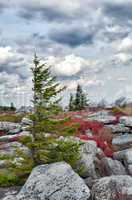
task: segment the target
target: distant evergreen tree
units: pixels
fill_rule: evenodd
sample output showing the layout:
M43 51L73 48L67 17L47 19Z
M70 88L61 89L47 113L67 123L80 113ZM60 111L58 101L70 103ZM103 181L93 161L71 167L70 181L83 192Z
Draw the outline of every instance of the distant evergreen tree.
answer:
M16 109L13 103L12 102L10 106L0 106L0 111L2 112L15 111L16 111Z
M81 85L78 84L77 87L75 98L75 100L73 102L73 107L74 109L72 110L81 110L85 109L88 105L88 101L86 95L83 91Z
M85 93L82 93L81 100L81 105L82 109L85 109L88 105L88 100Z
M11 102L10 109L11 111L15 111L16 109L13 102Z
M69 111L73 111L74 109L74 99L73 94L70 94L69 107Z
M75 99L75 109L77 110L81 110L82 108L82 97L83 93L82 88L78 83L77 87Z

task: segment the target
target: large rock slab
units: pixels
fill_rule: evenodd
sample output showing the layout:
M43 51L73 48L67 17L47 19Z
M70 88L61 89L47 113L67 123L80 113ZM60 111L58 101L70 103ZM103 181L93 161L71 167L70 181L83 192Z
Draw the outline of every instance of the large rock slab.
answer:
M0 122L0 130L3 130L10 134L12 134L19 133L21 130L21 125L18 123L7 122L3 121L5 122Z
M114 158L119 160L123 162L129 174L132 175L132 149L126 149L128 150L118 151L120 152L115 152L113 156Z
M22 143L16 142L12 142L8 143L5 143L1 145L0 146L0 155L3 156L10 156L8 157L12 156L15 156L16 154L16 149L18 149L23 152L26 154L24 155L29 155L30 157L31 153L31 152L28 147L25 147L27 146L20 144Z
M121 119L119 120L121 124L124 124L125 126L132 127L132 117L130 116L124 116L119 118Z
M79 165L82 165L83 167L84 168L82 174L81 172L81 176L84 178L90 177L93 179L94 179L98 178L98 174L96 173L95 162L97 151L98 151L96 142L92 141L88 141L83 144L85 145L82 145L81 150L81 158L79 162Z
M99 112L91 114L90 116L89 114L87 119L93 121L97 121L101 122L105 124L110 124L116 121L116 117L110 114L109 112L105 111L99 111Z
M120 176L111 176L102 178L97 181L93 186L92 191L92 195L94 200L111 200L120 199L125 200L126 198L131 199L132 195L132 177L127 175L124 175Z
M27 181L23 187L20 192L14 199L21 200L38 200L36 199L43 200L65 200L63 199L70 200L88 200L90 196L90 192L89 188L85 185L84 181L75 173L69 165L63 162L59 162L61 163L56 163L48 165L42 165L35 168L32 172Z
M131 164L129 165L128 166L128 172L132 177L132 164Z
M112 130L112 133L116 134L123 133L129 133L131 131L129 127L127 127L123 124L119 124L115 125L108 125L106 126Z
M26 117L24 117L21 121L21 125L32 125L33 123L33 121Z
M16 200L12 198L14 197L11 195L16 195L20 190L21 187L19 186L15 186L17 187L0 187L0 200L3 200L3 198L6 200ZM7 197L8 195L8 199Z
M124 149L126 150L118 151L113 153L113 158L117 160L121 161L125 158L124 157L125 154L127 150L128 152L128 149Z
M124 154L124 160L127 165L132 164L132 149L128 149Z
M106 158L101 159L101 165L104 171L104 173L106 176L115 175L127 175L126 169L125 168L121 162L117 160L114 160L110 158L104 157Z
M22 130L22 128L20 127L17 128L8 130L7 134L10 135L19 134Z
M130 134L126 134L124 135L118 136L114 138L113 137L112 144L115 145L116 145L122 148L123 149L125 149L129 147L129 149L132 145L132 135Z
M8 142L17 141L19 137L20 138L24 136L27 136L32 137L32 136L29 131L22 131L22 132L18 134L10 135L1 136L0 138L0 142Z
M92 141L85 141L83 145L81 145L81 152L87 154L92 154L94 157L96 155L98 150L97 145L97 143L96 142L91 140Z

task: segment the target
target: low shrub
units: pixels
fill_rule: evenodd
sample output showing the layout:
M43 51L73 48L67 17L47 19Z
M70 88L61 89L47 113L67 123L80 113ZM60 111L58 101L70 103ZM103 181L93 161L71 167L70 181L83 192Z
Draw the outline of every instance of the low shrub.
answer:
M59 140L55 139L53 144L53 140L50 146L50 144L46 145L48 146L39 147L37 157L39 157L39 160L41 160L41 163L48 164L56 162L59 162L64 161L71 165L71 166L75 171L77 168L78 162L80 159L80 146L82 143L70 140L71 139L65 140ZM82 169L82 166L80 166L80 168L76 171L79 173L81 173Z
M16 185L20 185L21 183L21 182L20 178L9 170L0 170L0 186L3 187L12 186Z
M105 141L110 144L111 144L113 137L113 135L111 129L104 127L101 129L100 129L97 136L100 141Z
M5 187L17 185L23 185L25 182L27 178L31 172L34 166L35 166L32 157L29 155L25 154L25 152L16 147L15 154L16 155L0 155L0 161L4 161L5 169L0 169L0 185L1 187Z

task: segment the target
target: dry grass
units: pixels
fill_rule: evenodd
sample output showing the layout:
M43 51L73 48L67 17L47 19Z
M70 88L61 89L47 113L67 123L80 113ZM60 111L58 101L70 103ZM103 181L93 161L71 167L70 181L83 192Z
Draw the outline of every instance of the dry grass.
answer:
M5 121L17 123L21 122L21 121L24 116L25 115L11 115L5 114L7 115L0 115L0 121Z

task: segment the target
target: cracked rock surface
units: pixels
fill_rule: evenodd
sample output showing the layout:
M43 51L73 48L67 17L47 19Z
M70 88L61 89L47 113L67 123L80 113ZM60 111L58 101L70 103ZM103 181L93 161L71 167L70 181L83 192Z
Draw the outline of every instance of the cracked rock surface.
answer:
M90 191L89 189L84 182L72 169L69 165L63 162L58 162L60 163L56 163L48 165L42 165L35 168L32 172L27 181L17 196L14 196L14 199L19 200L37 200L35 199L44 200L63 200L61 199L70 200L88 200L90 196ZM6 196L6 200L9 198L7 197ZM9 197L12 198L13 200L13 197Z

